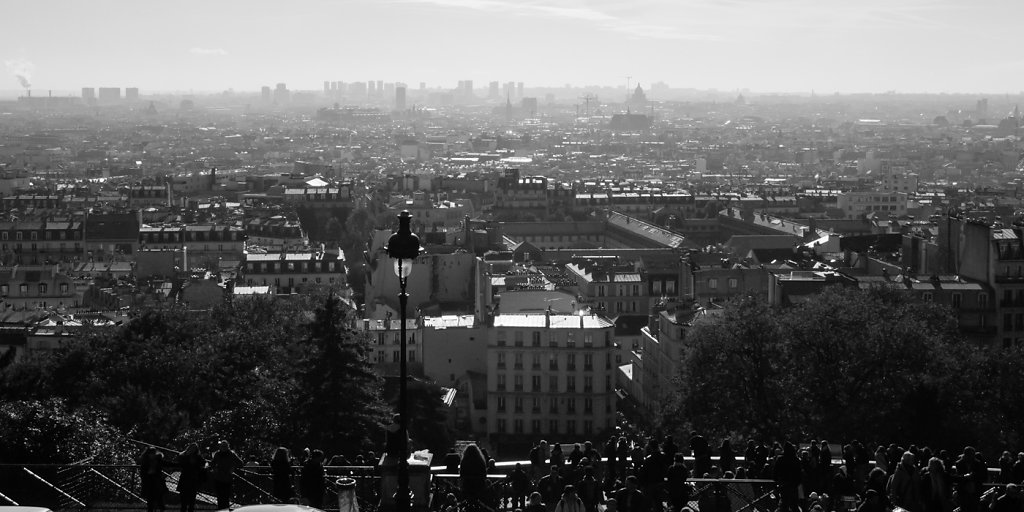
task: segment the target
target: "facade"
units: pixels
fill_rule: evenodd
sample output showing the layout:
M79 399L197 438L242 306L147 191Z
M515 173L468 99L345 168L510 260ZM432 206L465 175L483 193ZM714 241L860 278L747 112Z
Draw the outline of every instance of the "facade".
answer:
M0 223L0 263L8 265L25 264L33 265L47 263L68 262L82 255L83 241L83 224L79 222L8 222Z
M568 263L565 267L569 274L575 281L575 288L582 303L589 305L600 313L613 316L625 313L632 314L645 314L650 308L649 284L645 272L636 269L633 264L621 261L617 258L587 258Z
M148 250L181 250L187 254L187 266L195 267L220 260L242 260L245 250L245 233L243 229L233 226L210 224L201 225L145 226L139 229L138 243L141 248Z
M55 265L16 265L12 267L0 268L0 298L5 307L16 309L33 309L80 306L81 298L73 278L59 271L59 267Z
M846 219L856 219L866 215L873 214L901 217L907 215L907 192L891 192L869 191L867 192L846 192L839 195L837 207L841 209Z
M601 315L545 314L500 314L493 317L493 326L487 333L487 429L493 442L519 446L540 438L563 437L580 439L599 436L615 427L615 412L613 323Z
M344 258L340 252L288 252L246 255L239 281L247 286L271 286L271 293L280 294L301 293L310 287L318 285L337 286L344 287L346 283L346 270Z

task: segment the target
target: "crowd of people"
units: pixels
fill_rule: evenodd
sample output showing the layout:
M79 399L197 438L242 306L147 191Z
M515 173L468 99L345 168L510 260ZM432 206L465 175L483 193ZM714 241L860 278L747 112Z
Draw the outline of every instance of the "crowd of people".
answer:
M686 512L695 508L703 512L737 512L758 500L757 508L791 512L883 512L898 509L910 512L1024 512L1024 500L1018 486L1024 483L1024 454L1003 453L991 464L999 470L990 472L988 461L970 446L957 453L923 447L878 446L871 450L857 440L838 447L821 440L801 444L748 441L742 451L734 449L729 438L714 444L694 431L685 447L680 447L670 435L663 438L615 436L599 447L587 442L568 445L539 441L529 452L529 465L517 464L502 482L467 485L466 465L481 466L494 473L495 461L473 445L461 457L455 452L446 455L447 472L460 474L461 486L449 494L440 507L443 512L464 512L466 498L477 499L493 509L503 501L524 512L637 512Z
M208 459L196 443L189 444L183 451L165 457L166 450L147 445L137 460L139 469L142 497L147 502L147 512L165 511L168 491L166 472L178 472L176 488L180 501L180 512L194 512L199 491L207 486L212 489L218 509L229 509L235 494L234 484L239 471L244 477L269 476L271 485L270 490L273 500L279 503L301 503L317 508L323 508L328 491L326 466L362 466L376 464L374 451L356 455L352 461L340 455L328 459L322 450L306 448L295 457L287 448L279 447L265 460L245 460L232 449L228 441L221 439Z

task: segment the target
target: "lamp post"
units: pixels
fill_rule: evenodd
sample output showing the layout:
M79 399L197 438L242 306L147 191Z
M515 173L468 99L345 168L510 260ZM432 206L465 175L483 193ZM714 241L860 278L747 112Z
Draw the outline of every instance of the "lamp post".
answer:
M400 376L399 399L399 449L398 484L395 500L396 512L408 512L411 508L411 499L409 484L409 472L408 461L409 455L408 436L407 383L407 352L406 322L408 295L406 291L407 279L413 268L413 261L421 251L418 236L411 232L411 214L406 210L398 214L399 228L389 239L386 249L388 255L394 262L394 269L399 280L400 290L399 296L400 312Z

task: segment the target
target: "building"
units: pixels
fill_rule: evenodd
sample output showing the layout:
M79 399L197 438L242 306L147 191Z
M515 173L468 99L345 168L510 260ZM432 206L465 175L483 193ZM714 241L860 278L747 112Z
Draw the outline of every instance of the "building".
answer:
M120 101L121 97L121 89L114 87L102 87L98 89L98 101L101 103L112 103Z
M395 109L400 112L406 110L406 87L402 85L395 87Z
M264 103L269 103L272 99L272 89L268 86L263 86L261 89L261 97Z
M125 89L125 99L128 101L135 101L139 100L139 89L134 87Z
M616 316L620 314L646 314L650 309L649 287L645 273L636 269L635 265L615 257L603 258L579 258L564 266L575 282L573 289L577 294L581 304L589 305L595 311L610 316Z
M908 193L902 192L860 191L862 192L847 192L839 194L837 208L841 209L846 219L857 219L867 215L876 214L887 218L891 216L901 217L907 215ZM899 186L908 186L903 180ZM891 186L896 186L894 180Z
M245 231L241 228L234 226L211 224L197 224L193 225L149 225L140 227L137 232L137 242L140 248L146 250L163 250L182 251L185 259L182 266L189 268L215 266L219 260L241 261L245 252Z
M581 439L603 437L614 428L616 413L615 401L613 323L602 315L544 314L498 314L492 318L493 326L487 333L487 414L486 429L492 443L513 449L527 449L536 439L558 437Z
M61 272L58 265L16 265L11 267L0 268L0 302L7 308L18 310L80 306L81 296L77 291L74 279Z
M34 265L47 263L68 262L78 258L82 255L84 227L83 222L49 222L45 221L0 222L0 265Z
M274 102L281 104L287 104L290 100L290 92L287 88L286 83L277 83L274 92Z
M83 87L81 90L81 96L83 101L88 104L94 102L96 99L96 89L92 87Z
M247 286L271 286L272 293L279 294L303 293L318 285L322 285L342 288L346 287L346 271L344 254L339 250L331 252L312 251L257 254L246 254L239 282Z

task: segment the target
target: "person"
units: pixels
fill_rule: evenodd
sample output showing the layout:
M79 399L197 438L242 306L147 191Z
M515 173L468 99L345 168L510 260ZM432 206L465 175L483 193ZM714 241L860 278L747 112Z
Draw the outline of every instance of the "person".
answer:
M177 488L180 500L180 512L194 512L198 491L205 479L205 475L207 462L200 452L198 444L192 442L177 457L174 463L178 466L180 473Z
M619 512L647 512L648 508L646 496L638 489L638 483L637 479L634 475L630 475L625 480L625 487L616 491L614 495L617 505Z
M551 449L550 460L550 464L554 466L558 466L560 469L565 463L565 458L563 453L562 448L560 443L555 443Z
M731 446L731 442L729 438L724 438L721 443L719 449L719 466L723 473L733 471L735 467L736 457L734 452Z
M921 512L920 488L919 475L915 463L915 457L911 451L905 451L889 482L887 491L892 505L899 507L912 512Z
M542 457L540 443L533 445L529 453L529 458L531 465L531 469L534 476L541 474L543 471L543 467L546 463L546 457ZM544 441L541 441L542 444Z
M570 484L565 486L561 496L555 508L555 512L584 512L584 506L582 500L577 495L574 486Z
M799 512L798 489L801 482L801 467L796 451L796 447L791 443L787 441L781 455L777 457L774 468L773 478L779 490L780 499L779 512Z
M272 488L274 497L281 503L290 503L294 496L294 491L292 482L293 470L288 449L284 447L280 447L276 449L271 461L270 467L272 478Z
M983 483L987 480L987 467L976 456L974 447L966 446L955 464L957 485L957 494L961 512L978 512Z
M678 452L674 457L674 463L668 468L666 476L669 502L671 508L669 512L680 512L683 508L687 506L690 496L690 486L687 482L690 476L689 470L685 463L685 456Z
M214 490L217 502L218 509L229 509L233 495L232 490L232 483L234 471L244 465L242 459L231 449L228 440L221 440L218 444L218 450L213 454L210 465L211 467L211 473L214 483Z
M617 438L612 435L604 446L604 457L606 460L606 468L604 476L606 480L611 481L615 480L617 472L617 452L616 450Z
M679 451L679 446L675 443L672 435L666 435L661 445L664 461L667 467L675 462L675 456Z
M598 509L598 504L602 501L603 495L598 481L594 474L593 467L588 466L583 469L583 476L577 484L577 494L582 501L586 512L596 512Z
M667 469L666 465L662 459L663 456L659 445L656 440L651 439L648 444L646 451L647 455L644 460L639 473L642 491L649 499L651 506L660 509L660 497Z
M559 473L559 467L556 465L551 465L549 474L541 478L537 484L537 489L540 493L544 501L548 508L553 509L557 503L559 496L559 492L564 489L564 483L562 478Z
M941 459L933 457L928 460L928 467L921 477L921 495L924 512L952 512L953 507L951 480Z
M401 428L401 416L398 414L393 414L392 421L385 429L385 456L397 458L400 460L408 456L402 451L408 452L408 437L406 437L406 442L402 443Z
M476 499L483 499L487 484L487 460L477 444L469 444L464 450L459 470L459 482L462 493L462 498L467 500Z
M544 503L541 493L536 491L531 493L529 497L529 502L523 512L547 512L547 507Z
M1019 452L1015 463L1013 467L1013 483L1024 484L1024 452Z
M322 508L324 499L325 490L325 475L323 463L324 457L324 451L317 449L313 449L310 459L306 461L302 468L300 478L300 491L311 507L316 508Z
M461 456L453 446L453 449L446 454L444 458L445 465L446 467L445 472L449 474L456 474L458 470L461 459Z
M165 510L165 497L167 490L163 469L163 453L150 445L143 452L138 460L140 475L142 497L146 500L148 512L153 512L158 509L162 511Z
M1006 484L1013 483L1013 470L1014 460L1010 451L1003 451L1001 456L998 461L1000 472L999 478L1001 483Z
M509 478L512 494L512 498L513 506L519 508L524 508L527 496L530 490L532 484L529 477L523 468L521 463L516 463L513 471L509 474Z
M995 500L991 508L992 512L1019 512L1024 510L1024 501L1019 486L1013 482L1006 485L1004 494Z
M569 465L574 467L579 465L580 461L584 458L582 447L579 443L575 443L573 449L570 453L568 459Z
M886 512L887 508L885 504L884 496L875 489L870 488L865 491L864 499L858 507L856 512Z

